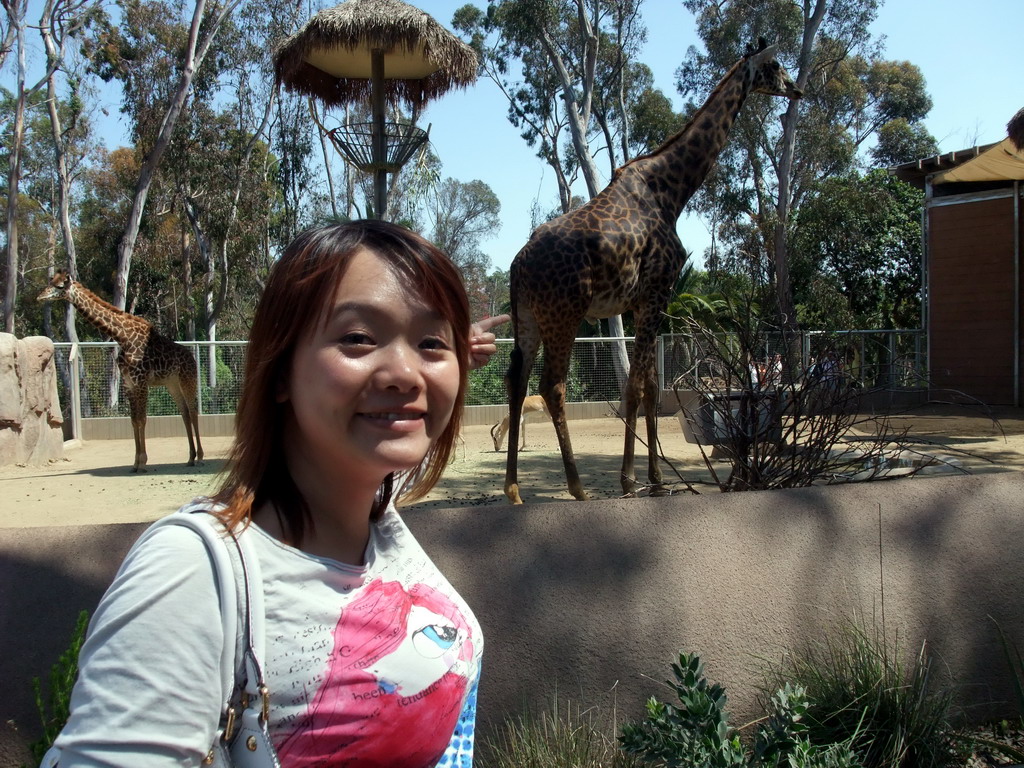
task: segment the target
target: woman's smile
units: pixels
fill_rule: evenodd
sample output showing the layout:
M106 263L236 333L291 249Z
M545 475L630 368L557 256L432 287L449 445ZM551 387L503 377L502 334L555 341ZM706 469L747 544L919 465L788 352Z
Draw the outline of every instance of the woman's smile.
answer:
M403 433L417 431L425 426L426 413L421 411L382 411L378 412L362 412L357 415L375 427Z

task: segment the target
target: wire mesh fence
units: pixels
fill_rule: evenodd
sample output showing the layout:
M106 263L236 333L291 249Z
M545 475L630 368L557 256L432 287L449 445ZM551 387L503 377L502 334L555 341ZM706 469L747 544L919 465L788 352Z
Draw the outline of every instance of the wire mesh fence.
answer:
M832 352L839 358L845 375L865 387L880 386L906 387L921 386L925 378L924 332L902 331L806 332L800 336L802 363L805 371ZM75 351L71 343L55 343L60 401L65 419L73 419L76 390L81 418L126 417L130 414L116 365L117 344L110 342L80 342ZM624 345L627 356L632 358L633 338L577 338L570 361L566 398L568 402L603 402L620 400L622 383L614 362L617 345ZM200 372L200 414L234 414L238 403L247 341L219 341L215 342L179 342L194 353ZM659 383L669 389L677 378L691 376L714 376L715 361L701 353L702 346L689 334L660 336L658 346ZM498 405L506 403L505 375L513 345L511 339L501 339L489 365L470 373L466 405ZM150 389L148 416L178 415L178 409L163 386ZM531 375L528 393L536 393L544 354L541 349ZM766 362L783 349L782 339L765 341L763 356Z
M796 335L766 334L758 340L750 364L763 376L769 373L779 358L787 359L794 348L799 349L800 358L793 373L806 375L829 359L843 379L861 389L886 388L913 388L926 386L927 366L924 331L918 330L880 330L876 331L805 331ZM660 374L666 387L678 380L704 381L723 376L719 356L708 355L705 341L690 334L676 334L659 337L662 348ZM719 345L724 348L736 341L733 334L720 334Z

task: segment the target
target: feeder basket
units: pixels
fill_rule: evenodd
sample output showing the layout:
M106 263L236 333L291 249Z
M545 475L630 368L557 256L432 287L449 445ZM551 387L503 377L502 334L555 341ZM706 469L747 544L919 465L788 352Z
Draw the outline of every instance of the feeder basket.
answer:
M414 125L388 122L384 126L386 148L384 162L377 162L373 157L373 123L354 123L340 126L326 133L341 154L353 165L361 171L368 172L382 170L396 174L428 138L428 133Z

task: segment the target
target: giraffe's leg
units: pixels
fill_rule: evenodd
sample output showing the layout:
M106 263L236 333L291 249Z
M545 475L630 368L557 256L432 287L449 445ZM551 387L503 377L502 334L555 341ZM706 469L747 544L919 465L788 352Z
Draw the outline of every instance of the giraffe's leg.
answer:
M146 466L148 459L146 448L145 433L147 418L148 392L148 385L145 381L132 386L127 386L128 382L126 378L125 382L129 401L135 446L135 461L131 472L142 473L147 471Z
M660 458L658 454L659 443L658 436L658 416L660 393L657 384L657 373L652 354L651 365L647 368L643 382L643 400L646 421L648 450L648 478L650 486L650 495L655 496L665 496L668 492L664 485Z
M634 359L631 364L622 402L622 416L625 427L623 457L620 475L620 481L624 494L629 495L634 494L636 489L635 470L634 466L635 456L636 421L639 398L637 375L639 368L635 352L637 346L634 342Z
M544 365L539 386L541 394L546 402L558 439L569 492L576 500L587 500L577 469L568 429L565 408L566 382L573 340L571 336L567 339L560 339L545 347Z
M189 434L190 454L189 466L193 466L196 461L202 462L204 453L200 438L199 423L199 388L198 367L197 365L186 373L182 383L184 401L188 407L188 421L186 421L186 430ZM194 431L195 447L193 452L192 435ZM189 360L195 363L195 358L189 353ZM188 431L190 423L192 430ZM185 412L183 408L182 412L184 417Z
M644 404L648 452L648 478L652 495L662 495L664 491L660 462L658 455L658 436L657 411L659 394L657 384L655 359L657 320L657 315L637 311L637 330L634 345L633 360L627 385L625 408L626 429L621 480L624 492L628 494L636 491L635 466L636 416L640 400Z
M189 445L189 458L187 466L194 466L197 459L201 461L203 457L203 451L199 439L197 389L196 383L194 379L190 382L186 374L184 378L170 379L166 383L166 387L179 408L183 421Z
M509 430L507 435L508 445L506 464L505 494L512 504L521 504L517 473L522 406L526 393L529 377L538 349L538 341L534 333L524 333L525 327L516 331L516 342L510 357L510 363L506 378L509 408L508 423Z

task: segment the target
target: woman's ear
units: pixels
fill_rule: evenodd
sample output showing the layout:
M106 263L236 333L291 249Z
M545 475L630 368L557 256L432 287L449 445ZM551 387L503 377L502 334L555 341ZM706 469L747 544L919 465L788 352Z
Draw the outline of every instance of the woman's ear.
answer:
M290 399L287 376L283 375L278 375L275 387L275 401L278 403L282 403L286 402Z

